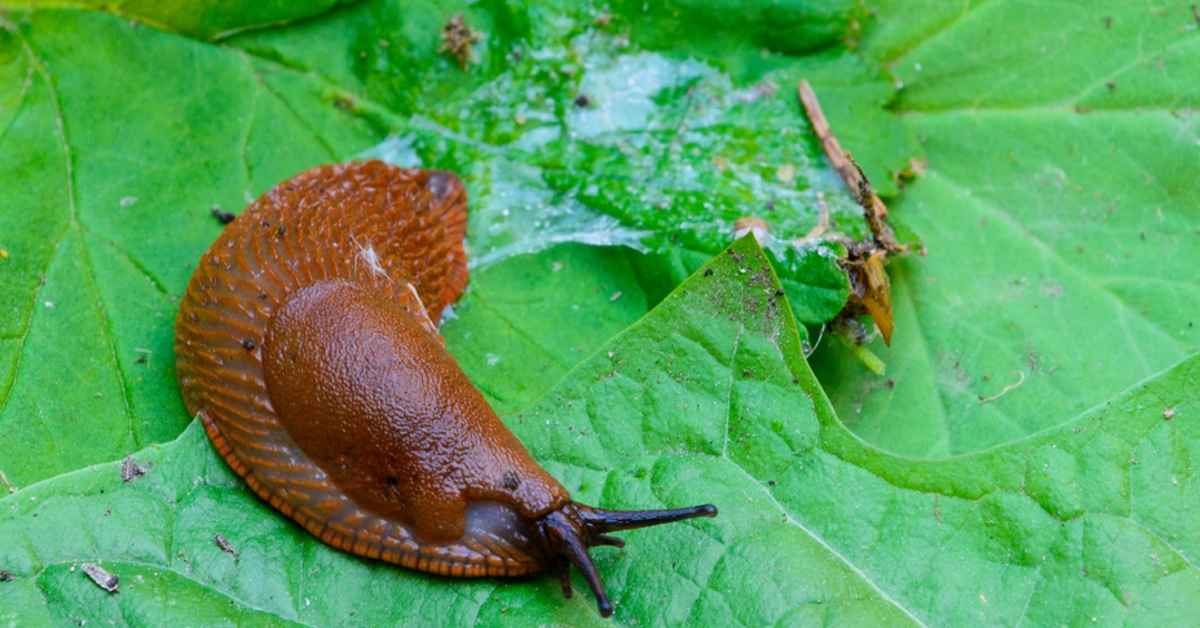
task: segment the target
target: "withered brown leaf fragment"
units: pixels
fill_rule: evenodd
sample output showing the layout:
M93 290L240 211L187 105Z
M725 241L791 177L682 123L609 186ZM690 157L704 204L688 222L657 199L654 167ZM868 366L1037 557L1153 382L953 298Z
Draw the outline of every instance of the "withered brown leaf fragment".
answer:
M478 61L472 50L472 45L482 39L482 34L468 26L462 12L460 11L446 22L441 31L441 38L442 42L439 52L441 54L449 54L454 57L463 69L467 69L470 63Z
M840 260L840 264L847 273L851 288L850 297L845 307L836 320L847 322L854 321L864 313L869 315L875 323L886 344L890 347L890 338L894 329L893 311L890 293L890 280L884 268L886 261L886 250L874 247L871 243L848 242L848 256ZM859 344L867 338L854 339Z

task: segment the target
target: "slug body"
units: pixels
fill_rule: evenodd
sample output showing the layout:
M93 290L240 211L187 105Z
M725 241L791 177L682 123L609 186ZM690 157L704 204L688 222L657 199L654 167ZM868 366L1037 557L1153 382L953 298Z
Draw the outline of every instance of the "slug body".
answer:
M607 511L572 502L568 491L532 459L462 372L436 332L441 313L465 288L467 277L465 252L466 196L460 180L451 173L401 169L378 161L325 166L309 170L274 188L244 211L202 257L184 296L176 325L177 376L191 415L198 416L219 453L258 495L327 543L353 553L451 577L516 576L556 568L570 597L569 566L575 564L588 582L605 617L613 612L587 547L624 544L604 533L717 514L712 505L661 511Z

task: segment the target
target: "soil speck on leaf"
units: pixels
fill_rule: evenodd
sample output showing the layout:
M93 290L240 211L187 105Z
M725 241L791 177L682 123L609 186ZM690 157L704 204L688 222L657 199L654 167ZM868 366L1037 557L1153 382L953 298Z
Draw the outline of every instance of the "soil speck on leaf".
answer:
M220 205L213 205L210 210L214 217L222 224L228 224L234 220L236 216L232 213L222 211Z

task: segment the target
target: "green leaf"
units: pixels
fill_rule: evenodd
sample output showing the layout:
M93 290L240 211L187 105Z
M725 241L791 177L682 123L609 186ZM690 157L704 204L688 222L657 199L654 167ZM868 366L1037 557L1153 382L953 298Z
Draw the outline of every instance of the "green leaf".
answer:
M277 183L312 165L368 156L458 171L467 180L472 207L469 244L475 280L462 309L465 319L447 326L451 346L462 348L465 368L503 409L525 407L602 342L642 314L733 238L733 220L746 214L771 218L776 261L801 321L816 325L838 313L848 295L848 282L827 249L796 251L786 245L816 223L815 194L824 189L839 229L861 234L859 214L822 163L795 101L764 86L773 77L790 84L801 71L829 77L852 70L869 90L882 81L844 50L759 64L743 78L721 71L719 60L681 59L633 47L624 32L591 24L597 7L480 5L467 9L470 21L491 34L477 49L482 63L465 72L437 50L444 9L435 3L366 2L283 27L253 31L213 45L87 10L11 11L0 23L0 173L12 193L0 197L5 294L14 295L0 315L0 466L17 487L172 438L186 425L174 382L171 320L194 264L221 228L208 210L235 211ZM541 282L545 269L565 254L546 249L569 243L625 245L643 253L584 253L553 290ZM644 68L644 83L630 92L616 80L627 65ZM183 17L201 19L208 9L193 6L165 25L192 34ZM530 266L491 270L513 255L545 253ZM586 108L572 102L585 86L595 102ZM641 107L633 119L610 119L633 103ZM232 14L247 27L257 19L250 10ZM570 321L546 333L535 322ZM648 201L651 196L672 206L665 212ZM531 317L533 303L551 305ZM600 289L612 305L586 291Z
M288 23L314 17L355 0L314 0L292 1L274 0L249 2L244 0L200 0L180 1L126 0L115 4L93 0L56 0L50 4L32 0L6 0L5 4L10 7L31 8L52 6L107 11L129 19L132 28L143 22L165 30L178 32L202 39L218 39L242 31Z
M526 408L561 378L564 373L594 350L598 343L617 334L648 311L647 297L636 271L641 255L621 247L588 247L576 244L564 244L539 254L511 257L473 277L468 296L454 307L455 316L440 329L451 352L499 414Z
M843 612L881 619L905 617L905 612L880 598L873 585L789 518L757 476L782 472L816 444L823 400L805 397L804 390L820 392L802 360L796 326L761 249L745 238L671 295L654 311L586 361L536 405L506 420L534 455L581 500L612 508L644 508L714 501L722 504L722 518L630 533L627 549L597 556L623 621L772 621L800 600L832 602L822 613ZM99 465L30 487L0 502L0 536L14 540L0 555L0 564L47 594L52 612L83 617L97 604L101 613L150 621L169 590L201 614L256 608L292 621L321 624L378 620L415 610L425 622L450 616L483 624L513 620L573 622L596 616L586 595L566 602L550 578L508 583L497 580L453 581L378 565L327 547L254 497L215 454L197 423L177 440L134 456L148 474L125 484L118 464ZM96 561L123 579L122 593L115 597L91 585L73 566L82 560ZM762 584L746 587L742 573L776 573ZM213 540L218 532L228 539L240 557L223 552ZM356 595L351 604L344 593L386 587L388 595ZM27 617L31 620L42 607L30 603ZM781 571L761 568L765 559L777 564Z
M1197 237L1196 23L1187 5L1110 1L1088 4L877 2L857 55L839 44L864 22L856 3L615 3L607 26L602 4L367 2L351 5L164 5L115 15L75 10L11 10L0 17L0 337L0 472L21 490L0 502L0 566L17 577L0 585L0 621L37 625L98 620L131 623L513 623L601 624L588 595L564 601L551 579L454 581L394 568L333 551L248 494L186 417L174 385L171 320L193 263L221 229L208 209L234 210L292 173L318 163L369 156L460 171L470 186L472 285L443 330L453 354L542 463L582 500L614 508L717 503L719 518L629 533L626 549L596 552L622 623L941 624L1195 623L1200 597L1195 469L1200 362L1195 336ZM831 406L802 359L803 328L839 309L846 288L828 257L762 252L775 266L763 268L750 241L724 255L734 216L765 217L782 243L804 234L816 219L811 199L824 190L842 230L860 235L857 213L825 166L791 93L801 75L813 81L835 129L881 191L899 191L889 174L923 151L928 169L892 207L892 218L918 228L930 253L891 264L898 325L893 347L869 346L887 362L887 377L874 377L826 340L812 359ZM466 72L438 53L440 25L459 8L485 36ZM79 571L89 561L121 576L122 594L107 595ZM134 450L149 475L124 484L115 462ZM715 253L714 273L675 288ZM129 22L131 17L198 38L221 37L218 45ZM629 91L618 80L630 69L648 70ZM238 558L217 547L213 534L229 537ZM303 15L312 19L230 35ZM663 211L642 199L672 199Z
M1194 616L1200 595L1200 573L1191 557L1200 551L1190 459L1200 442L1193 391L1200 382L1200 358L1190 359L1061 428L992 451L944 461L920 461L892 456L861 442L840 424L803 359L796 326L761 250L747 237L674 292L656 309L578 366L538 403L505 419L539 461L581 500L612 508L662 507L712 501L722 510L718 518L630 532L626 549L598 555L598 564L617 605L617 621L758 625L785 622L910 623L1062 623L1091 615L1107 623ZM312 625L398 618L458 623L583 622L596 618L584 595L565 602L549 578L512 582L441 579L377 564L332 550L261 502L219 460L196 423L177 440L134 456L148 475L123 484L118 463L95 466L23 490L0 501L0 537L13 540L0 553L0 563L18 577L0 591L17 599L18 620L33 620L47 610L31 598L30 583L45 594L54 613L84 617L94 608L129 618L154 618L165 590L176 591L200 614L260 611ZM95 560L128 583L118 597L105 593L70 567ZM226 554L212 539L219 532L240 555Z
M957 5L880 2L878 27L870 29L863 47L890 65L903 86L894 105L908 129L922 138L929 169L892 208L892 215L920 231L929 253L891 265L897 332L890 347L871 345L890 367L885 377L875 377L842 352L817 352L813 364L841 416L859 435L888 450L913 456L941 456L977 451L1063 424L1121 391L1200 351L1200 285L1194 280L1200 264L1200 227L1195 206L1200 194L1197 150L1200 98L1193 76L1200 72L1198 27L1189 5L1173 3L1112 2L1036 5L1005 1Z

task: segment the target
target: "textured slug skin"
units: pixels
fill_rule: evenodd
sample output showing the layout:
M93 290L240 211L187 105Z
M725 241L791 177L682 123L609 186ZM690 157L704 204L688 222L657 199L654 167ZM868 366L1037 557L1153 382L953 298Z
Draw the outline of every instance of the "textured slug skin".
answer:
M466 192L454 174L402 169L375 161L317 167L278 185L245 210L204 254L189 284L176 324L177 372L189 413L199 417L219 453L258 495L329 544L354 553L426 571L459 576L518 575L541 570L548 560L535 521L569 502L568 492L537 465L469 382L435 331L442 310L460 295L468 279L462 243L466 224Z

